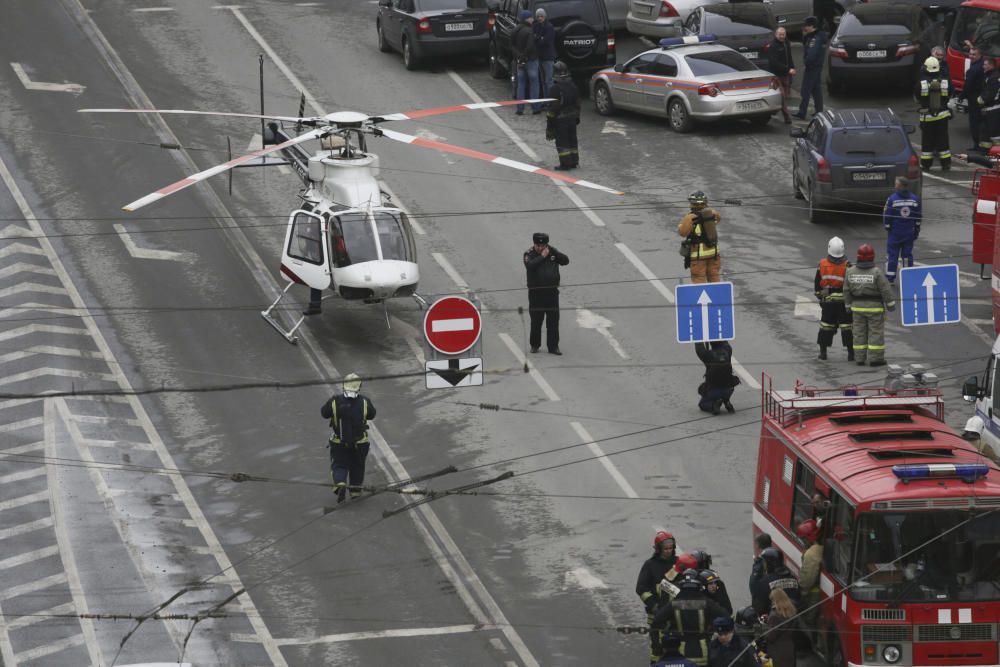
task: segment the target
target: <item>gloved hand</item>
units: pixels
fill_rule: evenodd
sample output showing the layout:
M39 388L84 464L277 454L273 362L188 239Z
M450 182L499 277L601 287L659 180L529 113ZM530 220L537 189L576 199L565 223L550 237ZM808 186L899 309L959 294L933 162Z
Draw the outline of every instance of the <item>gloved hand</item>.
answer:
M655 594L645 600L645 607L647 614L652 614L655 610L657 606L658 602L658 598Z
M885 304L886 308L888 312L894 312L895 310L895 302L890 302Z

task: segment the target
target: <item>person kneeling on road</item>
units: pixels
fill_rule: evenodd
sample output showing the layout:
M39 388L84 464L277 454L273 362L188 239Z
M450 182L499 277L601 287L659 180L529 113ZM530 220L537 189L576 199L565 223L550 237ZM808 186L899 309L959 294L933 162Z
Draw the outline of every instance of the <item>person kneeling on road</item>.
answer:
M714 341L710 343L695 343L696 354L706 366L705 381L697 388L700 396L699 407L703 411L718 415L723 404L729 413L734 413L735 410L730 400L736 386L740 384L740 379L733 374L732 361L732 349L729 343L725 341Z

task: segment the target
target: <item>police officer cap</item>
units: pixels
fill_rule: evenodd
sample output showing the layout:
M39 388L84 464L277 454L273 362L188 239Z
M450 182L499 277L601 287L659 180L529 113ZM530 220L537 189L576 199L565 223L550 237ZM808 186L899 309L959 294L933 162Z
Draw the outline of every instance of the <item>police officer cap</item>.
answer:
M818 19L814 16L809 16L803 22L804 26L808 26L814 28L818 26Z
M728 617L719 617L713 620L713 625L717 633L723 633L733 631L735 627L734 621Z
M549 234L542 232L537 232L533 234L533 243L538 244L547 244L549 241Z

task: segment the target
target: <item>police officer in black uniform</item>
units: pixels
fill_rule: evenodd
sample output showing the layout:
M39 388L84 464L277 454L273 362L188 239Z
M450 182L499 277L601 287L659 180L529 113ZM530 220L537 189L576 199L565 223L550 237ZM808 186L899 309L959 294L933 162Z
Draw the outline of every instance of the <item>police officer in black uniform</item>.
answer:
M368 422L376 416L376 410L370 399L360 393L361 379L357 374L352 373L345 377L342 386L342 393L336 394L321 406L321 416L328 419L332 430L328 445L330 450L331 466L334 484L332 489L337 495L339 504L345 500L349 489L352 498L362 493L365 473L365 463L369 451Z
M559 293L560 275L559 266L565 266L570 262L567 256L548 244L549 238L548 233L538 232L533 235L533 246L524 253L523 260L526 268L529 303L530 327L529 341L532 353L538 352L541 344L542 321L546 321L547 347L550 354L562 355L559 347Z
M548 103L546 133L546 139L555 141L559 159L559 165L555 166L555 170L568 170L578 167L579 157L577 137L577 127L580 115L579 92L569 73L568 67L561 61L556 61L553 66L553 82L548 91L548 97L555 98Z

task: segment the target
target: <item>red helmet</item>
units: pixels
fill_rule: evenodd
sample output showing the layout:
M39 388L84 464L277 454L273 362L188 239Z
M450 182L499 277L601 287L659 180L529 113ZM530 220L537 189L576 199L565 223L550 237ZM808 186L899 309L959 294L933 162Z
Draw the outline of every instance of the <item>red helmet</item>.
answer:
M801 522L796 529L796 534L802 539L811 542L817 541L819 534L819 527L817 522L813 519L809 519Z
M659 551L663 543L669 541L671 542L670 546L675 547L675 538L670 532L664 531L658 531L654 538L654 548Z
M988 152L988 157L994 159L1000 159L1000 146L992 146Z
M857 261L875 261L875 252L873 247L869 244L865 243L858 248L857 257Z
M697 558L691 554L685 553L678 556L674 566L674 568L678 573L682 573L689 569L695 569L698 565Z

